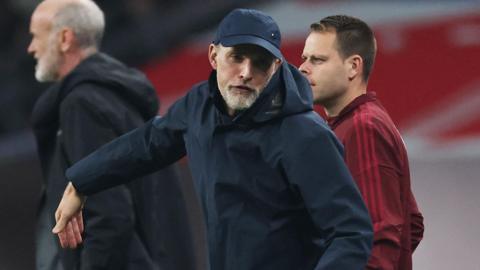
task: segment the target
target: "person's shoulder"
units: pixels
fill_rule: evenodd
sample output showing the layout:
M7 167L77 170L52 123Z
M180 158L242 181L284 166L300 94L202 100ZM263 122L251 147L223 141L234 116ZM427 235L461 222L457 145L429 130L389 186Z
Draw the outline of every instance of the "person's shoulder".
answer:
M187 91L185 95L186 96L190 98L193 98L208 95L209 90L208 83L207 81L201 81L191 86Z
M300 113L299 113L287 116L282 119L282 126L287 127L317 127L322 129L327 128L328 128L328 126L324 119L318 114L314 111L308 111Z
M298 158L298 155L302 155L307 152L311 153L316 152L315 156L320 159L325 158L330 158L332 153L342 151L342 147L334 133L320 115L313 111L303 113L294 115L287 117L283 120L282 126L280 130L280 143L282 146L284 157L294 158Z
M60 113L73 110L87 110L97 112L111 112L118 111L120 106L124 103L121 97L109 88L93 82L84 82L76 85L63 99L60 106Z
M189 104L194 104L198 105L205 102L209 97L210 95L210 91L208 81L203 81L193 85L186 93L183 99L183 100Z
M282 134L289 134L288 138L289 137L303 137L307 136L314 137L321 135L325 136L326 135L331 136L332 132L328 125L322 117L313 111L308 111L302 113L296 114L283 118L281 126L281 130ZM297 134L296 136L292 136L293 134Z
M362 106L358 109L353 112L352 124L350 125L349 129L346 133L348 138L354 138L361 134L365 134L368 136L372 136L377 139L380 139L384 141L393 142L397 140L401 135L393 121L388 114L383 108L374 103L366 103L367 106Z
M393 123L390 117L386 111L381 107L375 103L369 102L364 104L355 110L353 112L352 120L357 126L374 129L382 128L391 126Z
M204 95L209 93L209 86L208 81L202 81L193 85L190 89L188 93L190 94L190 93L194 95Z
M177 99L169 109L168 112L169 115L182 115L189 115L189 117L193 117L193 116L197 115L198 111L202 109L207 102L209 95L208 83L205 81L198 83L194 85L179 98Z
M109 103L112 103L112 98L116 99L118 95L108 87L99 83L93 82L85 82L75 85L73 88L65 97L63 101L66 103L71 103L80 101L83 102L87 102L92 103L98 101L102 102L105 100L109 101Z

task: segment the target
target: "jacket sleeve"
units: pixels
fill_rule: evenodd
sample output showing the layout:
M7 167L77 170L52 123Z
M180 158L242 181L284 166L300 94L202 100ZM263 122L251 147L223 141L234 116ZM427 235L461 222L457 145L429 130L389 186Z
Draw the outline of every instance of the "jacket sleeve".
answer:
M367 210L359 192L343 160L342 147L332 132L322 123L315 123L310 125L298 126L299 121L292 127L286 129L291 130L282 132L284 137L283 142L284 152L282 156L284 169L289 182L297 188L311 217L318 232L318 236L311 241L324 251L316 265L315 270L339 269L346 270L356 270L361 269L365 266L370 254L373 236L371 222ZM302 132L304 136L290 136L286 135L293 130L297 133Z
M134 230L134 217L131 194L125 186L120 186L96 195L89 198L84 207L85 230L84 243L80 252L80 269L115 269L120 267L125 260L129 241L133 236ZM64 156L70 163L76 162L102 145L115 138L119 134L114 131L113 126L99 110L99 104L93 104L87 95L95 86L89 85L79 87L63 102L60 114L60 125L61 131L59 135ZM103 102L112 102L107 99Z
M374 228L374 240L372 253L367 265L367 269L377 269L388 270L397 268L402 250L402 229L407 221L404 213L406 212L404 200L414 199L408 186L408 194L402 198L402 194L406 191L405 187L408 183L401 183L408 178L400 176L409 172L402 168L401 154L390 139L385 137L376 125L370 122L359 122L355 130L349 133L344 142L346 151L345 160L361 192L370 214Z
M409 196L411 211L410 210L411 216L411 247L412 253L414 252L423 238L424 230L423 216L420 212L418 208L417 204L412 192L410 192L410 196Z
M67 170L66 176L80 193L88 195L125 183L133 179L146 175L173 163L185 155L185 151L184 135L186 131L187 107L186 96L175 103L164 117L157 116L144 125L125 134L105 145L85 158L75 164Z

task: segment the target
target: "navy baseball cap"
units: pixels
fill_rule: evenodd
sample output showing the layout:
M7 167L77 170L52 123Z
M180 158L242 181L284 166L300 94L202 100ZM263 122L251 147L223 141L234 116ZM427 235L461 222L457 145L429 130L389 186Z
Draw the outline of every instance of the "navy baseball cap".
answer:
M216 45L221 44L226 47L230 47L242 44L250 44L257 45L269 51L276 57L280 59L283 59L282 53L280 52L281 36L279 28L276 22L269 16L263 12L251 9L235 9L228 14L221 22L219 26L213 43Z

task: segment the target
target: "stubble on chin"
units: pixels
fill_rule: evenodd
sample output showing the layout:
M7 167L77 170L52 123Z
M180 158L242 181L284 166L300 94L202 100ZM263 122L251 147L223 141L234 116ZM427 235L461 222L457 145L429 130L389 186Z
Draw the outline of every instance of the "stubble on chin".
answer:
M238 93L234 93L234 91L230 89L228 89L222 93L223 98L228 107L233 110L243 110L247 109L252 106L255 101L258 97L258 94L254 91L251 92L247 95L243 95Z
M56 81L57 75L57 71L59 67L59 60L58 56L54 56L52 53L52 55L48 55L47 58L43 59L39 59L38 58L35 72L35 76L38 82L49 82Z

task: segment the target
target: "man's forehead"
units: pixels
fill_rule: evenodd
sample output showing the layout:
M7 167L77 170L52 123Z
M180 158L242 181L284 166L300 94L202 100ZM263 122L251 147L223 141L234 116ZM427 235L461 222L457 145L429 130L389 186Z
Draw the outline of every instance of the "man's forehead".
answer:
M36 8L32 16L32 21L35 17L35 19L39 19L41 20L46 19L51 21L55 15L61 8L70 3L73 3L77 1L69 0L45 0L40 3Z
M337 33L334 31L312 31L307 38L307 40L312 42L319 43L323 43L327 45L335 45L337 40Z
M53 0L45 0L38 5L34 11L31 18L31 30L34 31L49 30L52 24L55 15L58 11L61 6L66 4L68 0L61 1Z
M305 44L305 48L303 49L308 49L313 51L320 50L331 50L336 49L337 46L336 35L335 33L327 32L311 32L307 38Z
M42 2L42 3L38 5L36 9L34 11L31 19L32 21L36 21L51 20L53 17L55 11L53 6L50 3L46 2Z
M51 27L52 17L51 15L45 12L40 10L39 12L36 12L32 15L30 27L32 31L47 30Z

